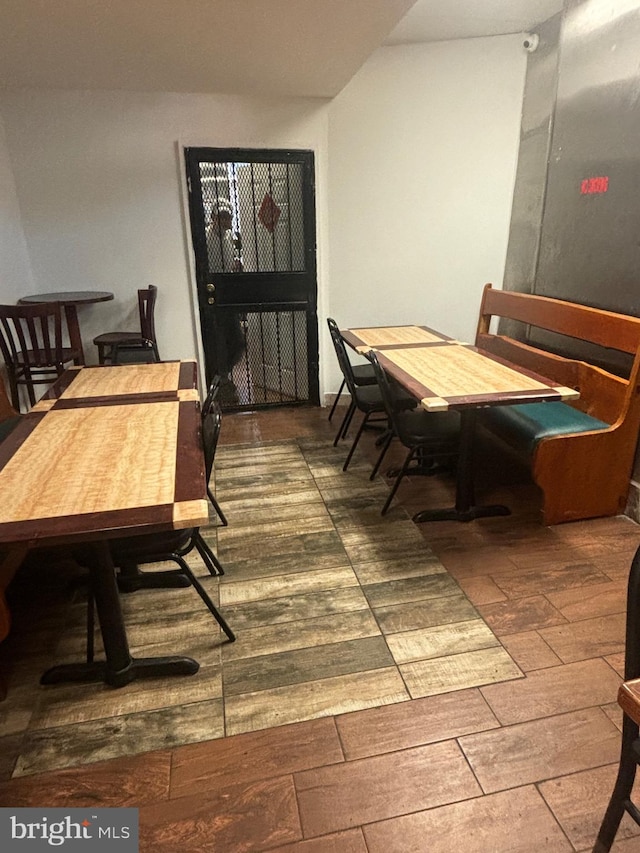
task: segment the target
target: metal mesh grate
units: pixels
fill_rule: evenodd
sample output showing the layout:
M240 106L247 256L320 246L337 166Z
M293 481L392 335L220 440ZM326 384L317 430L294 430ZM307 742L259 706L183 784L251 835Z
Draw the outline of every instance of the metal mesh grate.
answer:
M206 238L209 260L209 272L293 272L304 271L305 267L302 191L303 169L300 163L278 163L200 162L200 175L206 227Z
M242 312L229 308L220 308L217 323L218 339L230 353L226 372L221 382L220 401L223 408L239 408L303 402L309 400L307 342L307 310L253 310Z

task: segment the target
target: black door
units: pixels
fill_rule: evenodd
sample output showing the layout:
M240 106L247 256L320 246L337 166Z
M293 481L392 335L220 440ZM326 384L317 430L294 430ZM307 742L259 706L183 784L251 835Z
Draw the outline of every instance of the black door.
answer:
M186 154L192 238L194 246L200 318L207 382L217 373L222 377L220 398L223 408L245 409L267 406L306 403L319 404L314 175L313 152L306 151L188 148Z

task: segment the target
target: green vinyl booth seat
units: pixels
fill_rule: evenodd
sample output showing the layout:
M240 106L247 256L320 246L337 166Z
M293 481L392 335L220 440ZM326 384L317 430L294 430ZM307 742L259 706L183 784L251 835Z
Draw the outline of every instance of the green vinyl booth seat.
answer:
M509 405L487 409L483 414L483 421L490 429L498 434L512 447L523 454L532 455L536 446L542 439L562 435L581 433L605 429L610 425L562 402L551 401L538 403Z

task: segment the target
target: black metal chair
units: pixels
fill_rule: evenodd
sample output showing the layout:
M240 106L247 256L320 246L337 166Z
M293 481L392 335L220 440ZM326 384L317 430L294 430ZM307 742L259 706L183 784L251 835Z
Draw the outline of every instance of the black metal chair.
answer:
M327 320L339 365L346 385L351 397L351 401L334 439L333 445L337 446L339 440L345 437L354 415L356 411L361 411L363 417L346 459L342 471L346 471L362 434L372 415L379 414L383 416L380 420L386 424L387 420L383 401L377 385L370 385L360 386L356 383L352 366L347 353L345 345L335 320L328 318Z
M151 284L147 289L138 289L138 305L140 325L140 332L119 331L104 333L93 339L93 343L97 346L99 363L103 364L107 363L156 362L160 361L156 337L154 314L157 295L157 287Z
M612 846L624 813L628 813L635 822L640 825L640 809L630 800L640 757L640 600L640 548L638 548L632 561L628 582L627 599L625 660L624 681L619 690L617 700L623 711L623 723L621 752L617 779L593 849L593 853L608 853Z
M20 412L19 386L25 387L30 407L36 403L35 386L52 384L64 371L65 367L81 355L72 348L63 346L61 308L59 303L37 303L20 305L0 305L0 347L6 368L13 408Z
M207 494L211 503L223 526L228 526L228 521L210 487L210 478L212 473L222 420L222 410L217 398L222 378L217 374L213 379L202 407L202 422L206 485L207 483ZM209 415L214 416L210 420Z
M381 511L382 515L386 514L403 478L415 470L409 466L414 459L418 459L418 468L420 473L436 474L441 469L443 460L453 460L457 457L459 432L459 415L453 412L427 412L423 410L407 411L401 398L396 395L385 372L378 361L376 354L372 351L367 356L371 362L389 422L390 428L377 461L370 476L371 481L375 478L394 437L398 438L408 451L402 466L398 470L391 490Z
M375 386L376 380L371 365L367 364L361 365L352 365L352 370L355 383L358 386ZM328 416L328 420L331 421L334 414L340 398L346 385L346 381L344 375L341 384L335 397ZM336 322L331 318L327 319L330 332L333 337L333 327L338 328Z
M235 641L235 635L212 601L185 559L195 548L212 576L224 575L223 567L200 533L199 527L180 530L134 536L111 540L109 544L114 565L119 571L118 580L119 589L124 592L131 592L144 588L159 588L193 586L230 641ZM216 404L213 400L202 420L203 447L206 461L208 446L213 440L217 441L216 433L219 429L219 422L215 410ZM93 653L92 643L94 619L93 598L90 593L87 620L87 659L90 660ZM140 572L140 566L162 562L175 562L179 568L174 570L155 572ZM82 556L75 555L81 563Z

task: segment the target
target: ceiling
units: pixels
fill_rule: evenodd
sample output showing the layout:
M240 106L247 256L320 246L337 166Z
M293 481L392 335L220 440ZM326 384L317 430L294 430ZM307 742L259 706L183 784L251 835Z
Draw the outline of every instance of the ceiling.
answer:
M563 0L418 0L412 8L396 26L384 42L388 44L404 44L498 35L532 31L539 24L553 16L563 8Z
M378 46L527 31L556 12L563 0L336 0L179 0L27 0L3 0L0 9L0 89L31 88L234 93L256 95L334 97Z

